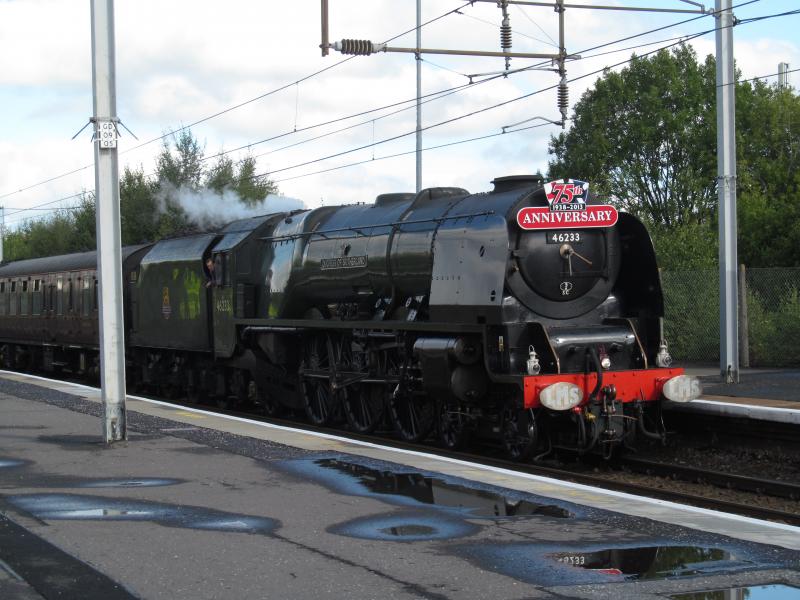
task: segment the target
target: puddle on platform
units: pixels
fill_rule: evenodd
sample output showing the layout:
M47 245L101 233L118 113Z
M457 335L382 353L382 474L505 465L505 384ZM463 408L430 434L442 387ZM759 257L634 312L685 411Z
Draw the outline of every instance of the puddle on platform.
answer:
M375 469L358 464L332 459L321 459L314 462L319 466L351 477L373 494L397 496L423 504L466 510L472 516L499 517L513 517L539 515L562 518L567 518L572 515L565 509L555 505L539 504L524 500L514 500L492 491L467 487L417 473L396 473L389 471Z
M127 521L150 521L166 526L219 531L270 534L280 523L274 519L230 513L198 507L170 505L151 502L66 494L33 494L12 496L8 497L9 502L42 520L104 520Z
M587 552L564 552L548 554L547 557L555 560L561 564L602 574L623 577L627 579L661 579L666 577L685 576L710 573L728 568L737 562L730 553L722 549L691 546L649 546L647 547L615 548L598 550Z
M795 600L800 600L800 588L779 584L774 585L766 585L735 588L687 593L669 596L674 600Z
M477 532L479 528L465 520L449 516L445 514L437 514L410 512L393 514L385 514L360 518L331 527L328 531L334 534L363 539L386 541L400 541L405 542L428 541L452 539L471 535Z
M536 585L577 585L619 582L630 580L651 580L687 577L700 575L709 576L751 568L760 563L744 550L740 551L748 558L737 557L728 549L708 546L652 545L646 546L595 544L558 546L541 544L520 543L498 544L467 544L454 549L456 553L487 569Z
M166 478L131 478L127 479L121 478L111 478L107 479L97 479L78 482L74 487L81 488L123 488L154 487L174 485L182 482L182 480Z

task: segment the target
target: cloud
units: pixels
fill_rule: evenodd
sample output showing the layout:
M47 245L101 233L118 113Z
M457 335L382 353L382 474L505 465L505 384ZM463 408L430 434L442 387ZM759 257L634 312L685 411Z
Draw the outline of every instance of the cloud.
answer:
M415 97L416 63L412 54L384 54L347 60L339 54L320 56L319 1L303 0L281 4L243 0L216 2L138 0L116 3L117 113L142 141L154 139L168 131L199 121L324 69L323 73L191 127L209 153L254 144L232 156L256 155L261 173L287 168L413 131L417 120L413 108L382 119L383 111L295 134L293 130ZM93 158L86 131L75 143L68 140L92 112L89 4L83 0L20 0L0 3L0 83L3 87L4 125L0 145L0 195L91 163ZM547 70L527 72L467 89L422 106L424 127L532 93L528 98L424 131L422 144L427 147L500 132L500 127L539 115L558 119L555 91L546 89L558 82L557 74ZM414 134L394 141L275 174L282 192L307 204L370 201L379 193L412 190L415 182L414 155L375 161L389 154L414 151ZM489 189L493 177L547 168L547 140L561 129L545 127L424 153L424 186L453 185L479 191ZM687 17L570 9L566 12L567 51L582 52L585 58L567 64L571 80L628 58L632 50L594 57L610 49L585 50ZM414 4L394 0L330 1L330 39L363 38L381 41L415 27ZM424 47L498 50L500 12L494 4L478 2L423 29ZM738 27L735 32L737 63L746 77L777 71L778 61L800 65L800 53L790 26L777 19L766 22L770 31ZM468 83L459 73L481 73L502 70L503 60L426 54L423 66L423 93ZM541 29L557 40L558 17L550 9L525 6L510 11L515 51L554 53ZM93 187L93 168L4 199L7 205L34 205ZM120 141L120 171L126 164L152 173L160 141L131 152L139 142L126 135ZM707 18L621 43L618 48L709 29L714 20ZM452 0L426 0L423 4L423 22L460 6ZM594 83L594 74L570 83L571 105ZM693 41L701 57L714 50L713 35ZM359 161L368 163L308 177L288 178ZM738 9L740 18L766 12L758 4ZM407 34L391 43L397 46L414 46L414 34ZM317 139L309 139L364 121L362 125ZM542 61L513 59L512 68Z

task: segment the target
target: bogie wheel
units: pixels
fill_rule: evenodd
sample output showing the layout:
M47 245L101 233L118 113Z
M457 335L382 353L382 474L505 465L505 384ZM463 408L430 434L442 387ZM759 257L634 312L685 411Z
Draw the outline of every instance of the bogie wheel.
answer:
M451 450L459 449L465 445L469 436L469 418L460 405L453 403L441 402L439 408L438 431L440 441L443 446Z
M331 337L325 334L318 334L307 340L304 349L304 356L301 368L301 374L303 395L303 403L306 414L313 424L321 426L330 423L338 410L340 401L340 393L333 389L329 377L333 375L334 355Z
M383 418L385 411L385 404L386 388L383 384L366 383L362 384L354 384L345 389L343 405L346 420L353 430L360 433L368 433L373 431Z
M502 429L502 442L506 454L511 460L520 461L530 458L538 443L538 430L535 415L532 409L524 409L518 408L509 403L503 410Z
M434 404L426 396L412 393L405 393L397 390L390 397L389 405L391 418L397 432L404 440L416 442L425 439L430 432L435 422L435 411Z

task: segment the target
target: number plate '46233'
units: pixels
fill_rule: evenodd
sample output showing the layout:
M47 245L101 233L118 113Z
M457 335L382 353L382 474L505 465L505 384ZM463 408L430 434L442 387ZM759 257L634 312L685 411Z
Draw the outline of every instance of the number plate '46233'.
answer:
M546 241L551 244L574 243L582 243L582 236L581 232L569 231L546 231Z

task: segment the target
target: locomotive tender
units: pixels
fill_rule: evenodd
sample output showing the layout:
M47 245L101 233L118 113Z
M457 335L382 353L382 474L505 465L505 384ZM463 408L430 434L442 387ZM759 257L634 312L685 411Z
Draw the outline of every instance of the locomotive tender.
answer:
M445 446L458 447L471 435L498 441L512 458L525 458L538 449L563 447L606 454L639 435L663 439L660 399L688 401L700 395L699 383L670 364L661 332L663 301L653 247L642 222L594 199L586 182L566 180L545 183L537 175L495 178L492 192L472 194L461 188L429 188L417 194L383 194L375 202L273 214L232 222L220 231L160 241L152 245L123 249L128 382L133 385L155 386L161 393L224 403L252 402L271 415L285 409L301 410L318 426L345 418L354 431L367 432L390 423L405 440L423 440L434 430ZM0 267L0 359L6 367L97 373L98 347L96 253L17 261ZM203 265L211 257L213 272Z

